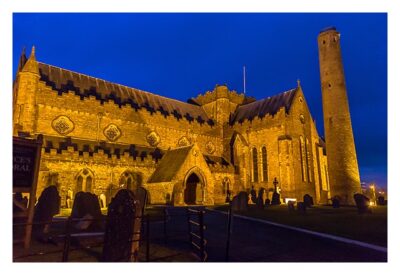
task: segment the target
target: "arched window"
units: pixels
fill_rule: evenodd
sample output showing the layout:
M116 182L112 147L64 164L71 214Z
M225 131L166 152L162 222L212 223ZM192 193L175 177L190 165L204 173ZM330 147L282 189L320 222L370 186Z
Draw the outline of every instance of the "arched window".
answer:
M140 186L141 180L140 181L141 178L139 174L128 171L126 171L122 173L120 178L119 183L120 188L127 189L134 191Z
M258 158L257 149L255 148L252 149L253 165L253 182L258 182Z
M264 182L268 182L268 170L267 155L267 151L265 146L263 147L262 148L262 172L263 180Z
M82 191L85 192L92 192L93 186L94 175L93 174L90 170L85 168L86 169L82 169L78 174L76 178L77 181L76 186L76 192L74 193Z
M222 192L223 194L227 194L229 193L231 189L229 188L231 188L230 183L230 179L227 177L226 176L223 180L222 185Z

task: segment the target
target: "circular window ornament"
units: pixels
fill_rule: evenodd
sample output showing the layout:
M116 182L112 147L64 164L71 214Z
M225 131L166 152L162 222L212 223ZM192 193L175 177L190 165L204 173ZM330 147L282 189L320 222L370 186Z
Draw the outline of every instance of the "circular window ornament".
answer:
M106 138L110 141L114 141L118 140L122 133L118 126L114 124L109 124L104 130L103 132Z
M64 115L61 115L57 117L52 121L52 127L55 131L61 135L66 135L73 131L74 127L74 124L70 118Z
M213 154L215 151L215 145L210 141L209 140L206 144L206 150L209 154Z
M150 132L146 137L147 143L148 141L149 145L154 146L158 145L161 139L159 135L154 131Z

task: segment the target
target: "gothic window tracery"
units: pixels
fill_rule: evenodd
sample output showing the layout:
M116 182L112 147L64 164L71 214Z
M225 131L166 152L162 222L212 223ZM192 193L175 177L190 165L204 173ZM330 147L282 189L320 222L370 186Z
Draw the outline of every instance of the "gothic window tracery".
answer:
M78 174L76 178L77 182L76 185L76 191L75 193L82 191L85 192L92 192L93 187L94 177L93 173L88 169L84 168L86 169L82 169Z
M134 191L140 186L140 175L137 174L129 171L126 171L121 174L119 182L119 187L123 189L128 189Z

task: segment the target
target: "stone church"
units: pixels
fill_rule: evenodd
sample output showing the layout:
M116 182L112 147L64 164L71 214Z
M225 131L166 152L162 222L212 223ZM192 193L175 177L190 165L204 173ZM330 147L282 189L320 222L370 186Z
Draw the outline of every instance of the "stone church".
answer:
M122 188L134 190L140 186L148 190L150 204L192 205L196 204L211 205L225 202L227 197L236 195L239 191L264 190L267 196L271 196L275 181L283 202L288 199L302 201L305 194L311 195L316 203L325 203L335 195L349 196L356 191L359 178L349 112L347 107L350 138L344 139L353 144L353 162L346 169L353 171L355 190L345 187L350 186L337 164L332 171L330 164L343 158L343 145L331 139L336 128L329 122L333 130L327 135L327 119L336 120L334 113L325 118L328 106L336 106L335 97L330 104L323 98L325 130L328 140L321 139L308 107L305 95L299 82L290 90L259 100L231 90L225 85L216 85L214 89L184 102L128 87L37 61L34 47L28 58L22 53L13 89L13 135L34 138L40 134L44 135L38 184L37 195L47 186L56 185L60 193L62 206L69 207L73 195L80 191L91 192L99 196L102 207L106 206L117 191ZM322 90L335 88L337 78L322 72L325 63L333 75L342 75L340 49L331 43L340 36L334 28L321 32L319 37ZM345 87L339 87L337 93L346 95ZM347 97L342 96L343 104L347 104ZM327 77L330 87L324 88ZM334 151L334 158L330 159L329 154ZM340 187L336 182L340 175Z

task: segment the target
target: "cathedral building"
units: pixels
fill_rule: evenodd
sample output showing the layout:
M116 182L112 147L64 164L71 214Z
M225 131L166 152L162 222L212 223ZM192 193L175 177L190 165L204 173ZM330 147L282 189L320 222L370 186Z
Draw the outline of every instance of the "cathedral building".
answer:
M149 203L156 204L191 205L196 204L211 205L225 202L228 195L233 196L242 191L265 190L265 194L270 197L276 184L283 202L287 199L302 201L305 194L312 196L315 203L328 203L328 199L336 195L347 198L360 188L358 169L339 47L338 34L334 28L321 32L319 37L321 72L326 142L320 137L306 101L305 95L299 82L290 90L259 100L231 90L225 85L216 85L214 89L184 102L128 87L37 61L34 47L28 58L22 53L14 85L13 98L13 135L34 138L40 134L44 136L37 191L38 196L46 186L56 185L60 193L62 205L70 207L70 202L76 192L83 191L91 192L99 196L102 206L106 206L117 191L122 188L134 190L141 186L149 191ZM345 105L338 115L337 104Z

